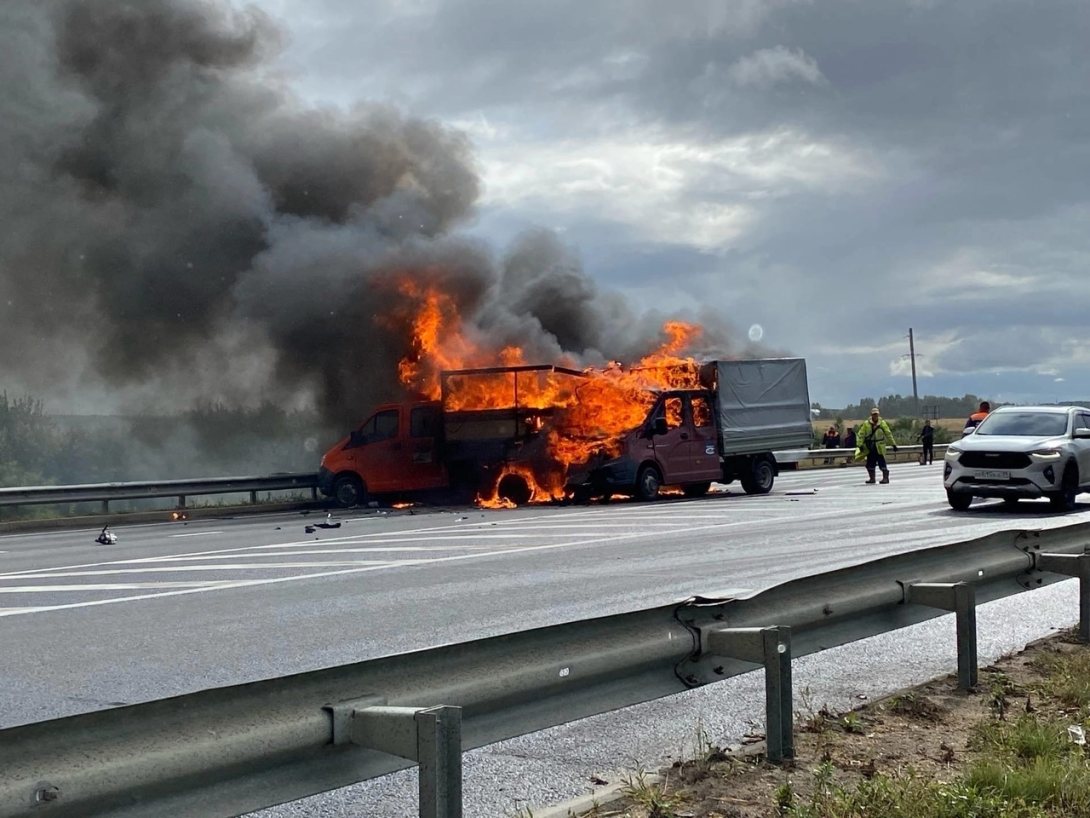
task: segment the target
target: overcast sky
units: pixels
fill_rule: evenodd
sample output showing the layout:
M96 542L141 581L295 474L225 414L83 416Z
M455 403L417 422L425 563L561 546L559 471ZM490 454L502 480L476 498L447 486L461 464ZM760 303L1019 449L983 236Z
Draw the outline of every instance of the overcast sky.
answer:
M692 318L707 326L705 351L789 353L808 359L811 399L831 407L892 393L911 394L908 331L915 330L920 394L975 394L1004 403L1090 399L1090 350L1085 339L1090 302L1090 5L1086 1L656 0L45 0L0 1L0 348L0 390L43 397L54 411L161 411L209 400L319 407L339 423L393 388L398 361L410 353L406 291L390 284L398 274L444 290L486 350L518 343L536 360L634 361L660 341L663 318Z
M522 2L515 0L258 0L288 33L276 69L304 98L342 107L376 99L466 130L484 183L474 220L466 229L501 247L528 226L547 225L569 241L596 282L625 294L636 309L713 307L742 331L763 332L763 342L809 359L812 399L830 406L912 388L907 358L909 326L915 332L920 393L975 394L1012 402L1090 397L1090 347L1085 340L1090 303L1090 69L1090 6L1083 2L786 2L782 0L626 0Z

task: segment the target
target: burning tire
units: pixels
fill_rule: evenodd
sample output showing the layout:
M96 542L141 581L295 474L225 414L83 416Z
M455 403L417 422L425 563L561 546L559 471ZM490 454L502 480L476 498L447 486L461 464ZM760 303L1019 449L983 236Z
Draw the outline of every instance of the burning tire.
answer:
M497 487L496 495L517 505L524 505L532 499L533 493L529 484L525 478L517 474L506 474L501 478Z
M636 496L639 500L646 501L650 501L657 498L662 482L662 477L657 467L650 465L644 465L640 470L638 474L635 489Z
M572 502L579 505L584 505L589 504L592 498L592 492L590 487L584 486L579 486L572 491L571 496Z
M333 489L333 495L338 504L346 508L363 504L366 497L366 492L362 481L354 475L342 475L336 479Z

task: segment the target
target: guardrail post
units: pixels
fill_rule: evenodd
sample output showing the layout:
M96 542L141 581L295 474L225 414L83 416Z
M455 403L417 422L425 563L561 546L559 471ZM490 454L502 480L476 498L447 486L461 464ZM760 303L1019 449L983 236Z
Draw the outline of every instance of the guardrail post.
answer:
M257 496L257 490L252 490L249 495L251 504L257 504L258 501Z
M461 707L441 706L426 708L398 707L372 704L377 700L372 698L327 707L333 718L333 744L349 743L416 761L419 766L419 818L462 818Z
M959 688L968 691L976 685L978 668L977 649L977 635L975 609L975 588L970 582L950 583L903 583L905 602L954 612L956 616L958 671Z
M1039 570L1071 577L1077 577L1079 581L1079 640L1084 643L1090 642L1090 553L1076 554L1050 553L1038 553L1035 557L1035 567Z
M109 510L109 500L104 498L101 502L101 513L106 514Z
M705 632L705 652L718 656L728 657L764 665L765 673L767 759L775 763L794 757L793 740L793 700L791 666L790 627L773 626L761 628L721 628Z
M178 495L178 508L186 508L186 495Z

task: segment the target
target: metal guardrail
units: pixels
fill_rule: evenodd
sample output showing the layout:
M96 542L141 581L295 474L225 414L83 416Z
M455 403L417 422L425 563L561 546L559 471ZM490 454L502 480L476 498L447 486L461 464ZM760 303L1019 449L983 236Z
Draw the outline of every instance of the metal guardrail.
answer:
M310 490L312 498L317 499L317 478L314 472L259 476L208 478L52 486L0 488L0 507L9 506L100 502L102 512L108 512L110 501L176 497L179 508L186 507L186 497L232 493L249 493L251 503L257 503L257 492L285 490ZM783 468L793 468L803 463L814 465L851 465L855 449L816 449L775 452L777 460ZM920 446L900 446L898 452L888 454L887 459L893 462L917 460L921 451ZM935 447L935 454L941 458L945 449L944 445Z
M767 754L773 761L793 756L791 659L955 611L960 684L967 688L976 681L976 605L1075 576L1080 578L1080 635L1090 639L1090 522L1059 529L1000 532L981 538L904 554L789 582L743 599L690 598L676 604L391 656L333 668L0 730L0 816L55 814L90 816L229 816L285 802L420 764L420 815L429 818L461 818L461 751L710 683L764 665L766 682Z
M808 468L818 468L822 466L838 466L863 465L863 461L854 460L855 449L845 448L837 449L805 449L774 452L775 456L781 469L790 469L804 466ZM923 449L920 445L901 445L896 452L887 450L886 456L887 462L918 462ZM937 460L942 460L948 444L936 444L933 453Z
M150 499L177 496L179 507L185 508L187 497L192 496L234 493L249 493L251 503L257 503L257 492L300 489L309 489L313 497L317 497L316 473L310 472L299 474L285 474L266 476L209 478L196 479L30 487L0 488L0 506L102 502L102 511L107 511L110 500Z

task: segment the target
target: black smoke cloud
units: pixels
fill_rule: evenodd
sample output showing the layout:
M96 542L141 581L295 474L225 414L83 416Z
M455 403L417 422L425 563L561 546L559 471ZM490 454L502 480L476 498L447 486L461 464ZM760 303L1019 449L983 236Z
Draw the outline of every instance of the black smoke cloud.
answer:
M591 363L638 357L660 342L661 315L634 316L618 296L599 292L571 249L544 230L520 237L502 258L457 231L470 220L481 189L469 142L457 131L378 105L362 104L348 111L308 106L291 93L269 67L282 41L274 22L252 7L241 11L217 0L9 0L0 9L0 77L6 90L0 101L0 219L0 359L8 382L40 393L70 395L103 383L157 411L209 400L315 405L331 423L354 419L368 402L396 393L396 361L409 352L396 277L438 284L454 298L473 335L496 347L517 342L533 358ZM708 343L726 343L726 329L711 330Z

